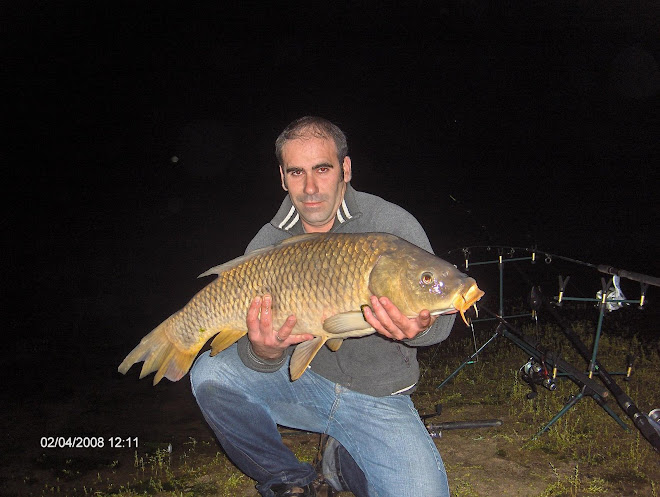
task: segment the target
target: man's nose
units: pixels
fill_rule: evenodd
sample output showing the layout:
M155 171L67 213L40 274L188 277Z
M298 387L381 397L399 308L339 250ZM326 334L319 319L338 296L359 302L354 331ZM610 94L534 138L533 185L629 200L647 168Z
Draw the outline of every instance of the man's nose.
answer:
M318 192L318 188L315 180L312 175L306 177L305 181L304 192L309 195L314 194Z

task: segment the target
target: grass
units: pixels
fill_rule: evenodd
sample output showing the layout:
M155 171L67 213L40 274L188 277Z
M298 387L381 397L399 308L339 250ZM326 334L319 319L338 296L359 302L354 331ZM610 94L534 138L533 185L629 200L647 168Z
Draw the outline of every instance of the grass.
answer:
M555 423L547 432L535 438L529 436L542 428L561 410L570 396L579 393L578 387L570 381L559 381L556 392L548 392L539 387L539 395L531 401L526 398L529 388L521 379L518 369L526 360L523 352L503 338L487 352L487 360L481 360L460 374L454 381L443 388L442 404L449 404L458 411L474 403L505 406L511 428L507 430L522 446L526 457L540 461L547 460L551 473L547 486L538 496L619 495L618 490L624 483L644 495L656 495L658 483L658 456L612 399L608 403L632 430L627 434L590 398L584 397ZM627 382L618 377L617 382L634 401L643 412L656 405L658 392L657 376L659 360L657 348L643 346L637 337L619 338L605 335L600 345L599 359L605 364L619 365L623 370L626 356L632 352L638 357L635 373L631 381ZM593 325L587 322L580 322L574 328L588 345ZM584 361L564 343L562 356L574 364L584 365ZM540 330L545 337L544 343L553 342L554 350L562 346L559 342L560 334L547 330ZM560 474L552 461L569 463L573 465L570 474ZM457 357L466 357L471 352L469 342L457 344ZM515 455L515 451L499 446L494 455L505 459ZM439 383L455 364L431 377L431 384ZM457 495L469 495L460 480L453 486ZM432 375L438 369L429 364L426 370ZM540 334L531 326L525 331L529 334ZM427 389L422 399L431 398L431 392ZM587 473L580 470L584 467L589 468Z
M500 485L510 489L509 496L558 497L639 495L657 497L660 490L660 468L658 455L642 437L612 399L609 406L633 429L627 433L590 398L584 397L545 433L535 438L535 434L561 410L568 398L580 390L569 380L560 380L554 393L539 387L539 393L532 401L527 398L530 388L521 379L519 370L528 357L511 342L501 337L486 348L475 363L467 367L439 391L436 387L475 349L471 339L451 340L441 346L420 351L423 379L413 398L420 413L433 412L436 404L441 401L444 411L440 419L499 418L505 422L498 428L446 432L438 442L446 465L453 497L474 497L504 494L493 489ZM64 495L108 497L160 496L175 497L200 496L231 497L256 496L254 482L237 470L210 436L207 440L190 439L174 452L168 442L147 442L135 451L131 469L117 460L107 461L98 467L94 478L82 482L79 461L43 461L46 466L60 465L53 471L56 477L34 494L43 496ZM658 404L658 349L635 336L604 333L598 358L612 370L624 370L626 356L632 352L637 356L634 375L629 382L617 377L617 382L644 413ZM583 368L586 364L562 339L558 330L551 325L542 329L529 325L524 332L539 337L550 348L561 351L564 359ZM293 436L285 438L300 460L312 462L317 452L318 437ZM590 346L593 324L583 320L574 326L585 342ZM35 477L25 476L25 484L34 489ZM484 342L490 335L486 333L478 339Z

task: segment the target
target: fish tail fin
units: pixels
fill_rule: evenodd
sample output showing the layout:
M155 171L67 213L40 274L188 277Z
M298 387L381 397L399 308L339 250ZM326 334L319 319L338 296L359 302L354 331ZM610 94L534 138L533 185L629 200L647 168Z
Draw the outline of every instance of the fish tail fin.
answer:
M177 381L185 375L190 368L198 350L190 351L180 350L170 339L167 332L173 325L173 319L167 319L143 338L139 344L131 351L118 367L120 373L125 374L134 363L144 361L140 375L140 379L157 370L154 380L154 386L164 377L172 381Z
M325 343L328 338L318 336L313 339L301 343L297 345L292 355L290 363L290 376L293 381L297 380L302 375L317 353Z

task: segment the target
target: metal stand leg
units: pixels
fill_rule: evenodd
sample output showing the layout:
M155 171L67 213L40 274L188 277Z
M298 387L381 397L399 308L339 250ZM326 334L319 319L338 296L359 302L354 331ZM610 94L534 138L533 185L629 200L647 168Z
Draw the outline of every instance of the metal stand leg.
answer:
M441 388L452 379L466 366L471 363L476 356L489 344L499 335L499 326L496 331L492 337L486 342L465 361L451 374L440 384L436 388L437 390Z
M601 397L596 394L585 394L586 386L578 394L570 399L558 414L553 417L551 421L540 430L532 439L535 439L545 432L567 412L571 408L586 395L590 396L625 430L629 432L631 431L630 427L624 423L621 419L605 402Z
M540 430L532 439L532 441L545 432L556 422L571 408L584 396L584 387L576 396L572 397L566 405L562 409L558 414L553 417L551 421Z
M631 431L631 428L618 416L604 400L596 394L591 395L594 400L620 425L623 429L629 432Z
M629 432L631 430L607 404L605 400L608 395L607 390L602 386L570 364L551 353L542 353L539 349L540 345L533 339L525 335L505 320L486 309L487 312L495 316L500 322L493 336L473 354L435 389L439 389L454 377L468 364L490 343L499 335L502 335L528 354L538 359L545 357L546 362L560 370L581 389L577 395L570 399L557 415L532 438L534 439L549 430L551 426L555 423L571 408L585 396L592 397L597 404L624 429Z

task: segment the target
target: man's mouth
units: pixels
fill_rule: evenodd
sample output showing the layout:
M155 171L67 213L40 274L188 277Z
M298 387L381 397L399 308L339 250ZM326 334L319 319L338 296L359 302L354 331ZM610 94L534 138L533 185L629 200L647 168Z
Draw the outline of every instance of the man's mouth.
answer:
M323 199L315 198L304 198L306 199L301 199L301 202L305 207L312 208L320 206L323 202Z

